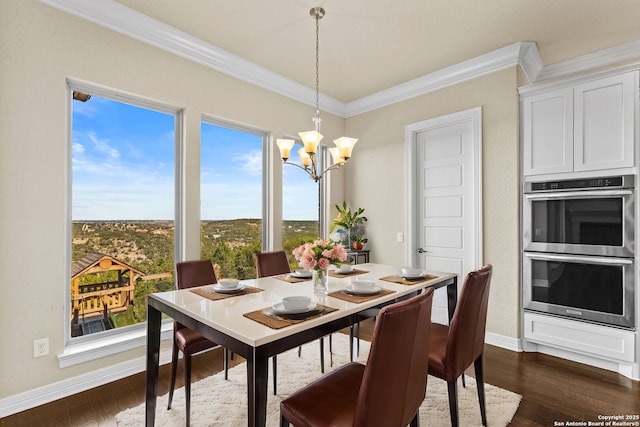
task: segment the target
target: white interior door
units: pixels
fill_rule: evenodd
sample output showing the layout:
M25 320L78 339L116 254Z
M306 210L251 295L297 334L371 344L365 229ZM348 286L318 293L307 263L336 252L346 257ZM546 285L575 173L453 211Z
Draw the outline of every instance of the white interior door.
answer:
M438 271L457 274L459 278L459 290L466 273L481 266L481 213L480 132L481 113L480 108L418 123L411 132L412 141L410 157L412 184L413 214L410 232L411 238L407 240L410 264L432 271ZM433 320L442 323L447 323L447 297L445 288L436 292L433 305Z

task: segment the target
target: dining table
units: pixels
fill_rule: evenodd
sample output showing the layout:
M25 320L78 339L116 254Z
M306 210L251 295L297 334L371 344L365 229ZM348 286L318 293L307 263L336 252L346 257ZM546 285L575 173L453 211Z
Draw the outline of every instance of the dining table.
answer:
M329 271L328 290L315 291L312 279L293 275L281 275L240 281L239 292L226 292L213 285L149 294L147 308L146 404L145 411L145 426L153 426L155 421L159 365L161 329L165 314L246 360L247 382L247 426L265 426L266 421L268 385L268 358L348 327L361 320L359 314L373 308L380 308L428 288L446 287L449 319L453 316L458 295L457 274L426 271L418 277L402 278L399 266L372 263L356 264L352 272L342 274L335 270ZM307 296L312 300L308 317L303 313L283 313L281 303L286 296ZM351 290L355 280L375 281L374 290L355 295Z

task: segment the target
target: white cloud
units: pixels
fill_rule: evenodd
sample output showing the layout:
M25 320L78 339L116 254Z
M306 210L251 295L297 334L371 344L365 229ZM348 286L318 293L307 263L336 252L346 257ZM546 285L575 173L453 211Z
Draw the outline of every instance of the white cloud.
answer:
M240 164L240 166L244 173L251 176L261 176L262 172L262 155L261 151L257 150L252 150L252 151L245 153L238 154L233 157L233 161Z
M96 151L103 153L107 155L112 158L119 158L120 154L119 150L113 147L109 144L109 140L105 139L99 139L94 132L90 132L88 135L89 138L94 144Z
M84 146L82 144L75 142L72 145L72 152L75 153L83 153L85 150Z

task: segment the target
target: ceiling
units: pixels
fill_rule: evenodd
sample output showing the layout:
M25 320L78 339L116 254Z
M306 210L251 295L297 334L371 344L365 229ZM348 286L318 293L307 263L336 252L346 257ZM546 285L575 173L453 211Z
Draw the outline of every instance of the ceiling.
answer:
M630 0L312 0L116 0L121 4L304 85L315 88L315 22L308 12L313 6L322 6L327 11L320 23L320 91L332 97L346 103L521 41L535 41L543 63L547 65L599 50L640 39L640 1Z

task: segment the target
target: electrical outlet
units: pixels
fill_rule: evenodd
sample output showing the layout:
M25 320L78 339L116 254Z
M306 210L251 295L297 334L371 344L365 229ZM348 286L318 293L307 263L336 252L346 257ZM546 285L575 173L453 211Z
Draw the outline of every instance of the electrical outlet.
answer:
M35 358L45 356L49 354L49 340L48 338L44 338L42 339L34 340L33 357Z

